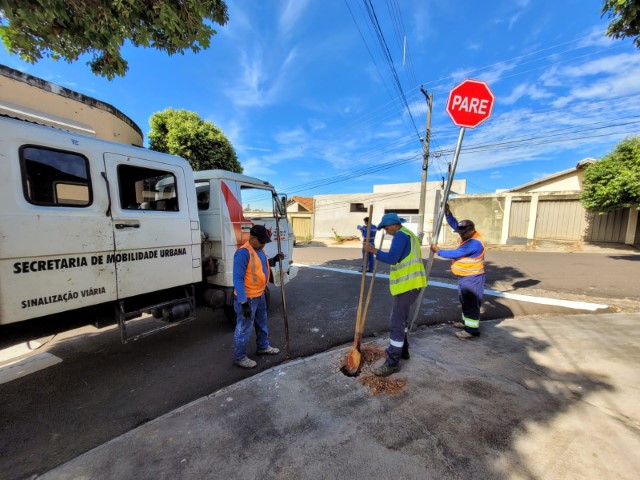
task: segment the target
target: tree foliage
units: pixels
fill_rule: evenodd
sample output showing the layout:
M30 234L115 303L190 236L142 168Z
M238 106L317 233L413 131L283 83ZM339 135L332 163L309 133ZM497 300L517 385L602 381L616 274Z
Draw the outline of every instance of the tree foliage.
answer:
M184 110L169 109L156 113L150 118L151 130L148 135L151 149L180 156L186 159L195 171L210 169L221 169L242 174L243 170L238 160L234 148L223 132L211 122L201 119L197 113Z
M634 204L640 203L640 137L635 136L627 138L618 144L613 151L600 160L587 167L583 182L583 193L581 197L582 204L586 209L600 213L604 213L622 208L630 207Z
M94 74L105 76L110 80L116 75L123 76L128 69L128 63L119 53L126 40L137 47L141 46L165 51L170 55L184 52L189 49L196 53L209 47L211 37L217 32L204 21L209 20L222 26L228 22L227 6L224 0L0 0L0 36L4 45L10 53L19 55L23 60L34 63L46 56L57 60L64 59L70 63L77 60L81 54L89 54L93 56L87 63Z
M607 15L611 19L606 34L611 37L616 38L635 37L634 45L640 49L640 0L604 0L602 11L602 16Z

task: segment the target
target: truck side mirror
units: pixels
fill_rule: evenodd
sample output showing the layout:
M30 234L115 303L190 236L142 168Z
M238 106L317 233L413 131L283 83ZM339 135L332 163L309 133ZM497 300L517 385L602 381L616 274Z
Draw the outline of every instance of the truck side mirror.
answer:
M287 211L287 199L286 195L284 195L280 198L278 198L277 194L274 194L274 201L276 212L277 213L279 217L286 217Z

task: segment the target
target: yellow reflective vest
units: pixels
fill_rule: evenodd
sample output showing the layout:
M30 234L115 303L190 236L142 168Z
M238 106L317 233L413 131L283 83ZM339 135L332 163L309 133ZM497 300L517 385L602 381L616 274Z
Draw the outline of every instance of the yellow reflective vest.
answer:
M422 288L426 286L427 282L425 270L421 257L420 244L418 237L404 226L399 230L409 236L411 244L411 252L397 263L390 266L390 290L392 295L398 295L414 289Z
M451 269L452 273L458 276L466 276L477 275L485 273L484 266L485 245L482 236L477 232L471 237L471 238L460 243L460 246L472 239L479 241L482 245L482 251L477 257L462 257L457 259L453 259Z

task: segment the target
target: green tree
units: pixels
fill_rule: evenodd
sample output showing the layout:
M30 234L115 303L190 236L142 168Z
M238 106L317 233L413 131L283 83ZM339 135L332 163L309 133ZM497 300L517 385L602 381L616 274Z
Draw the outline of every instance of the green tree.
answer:
M110 80L116 75L123 76L128 69L128 63L119 53L126 40L135 46L149 47L164 51L170 55L184 52L189 49L196 53L209 47L211 37L217 32L204 21L209 20L223 26L228 20L226 2L219 0L0 0L0 36L4 45L10 53L19 55L23 60L34 63L46 56L56 60L63 59L70 63L75 61L83 54L92 54L92 59L87 62L94 74L105 76Z
M616 38L635 37L634 42L635 46L640 48L640 0L604 0L602 11L602 16L607 15L611 19L606 34L611 37Z
M583 192L580 200L587 210L603 213L627 207L640 203L640 137L634 136L625 139L617 145L613 151L600 160L587 167L583 182Z
M151 130L149 136L150 149L180 156L188 160L194 170L221 169L239 173L243 172L235 151L231 143L220 129L215 126L212 122L203 120L194 112L169 108L161 112L155 113L150 119Z

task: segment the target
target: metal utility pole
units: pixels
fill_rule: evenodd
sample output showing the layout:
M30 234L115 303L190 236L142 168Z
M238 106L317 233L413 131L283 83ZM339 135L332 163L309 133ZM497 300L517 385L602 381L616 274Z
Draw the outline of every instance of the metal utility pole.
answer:
M428 163L429 155L430 133L432 110L432 106L433 94L427 94L422 85L420 88L426 99L428 108L426 123L426 130L425 137L423 141L423 159L419 209L418 234L421 243L424 236L424 218L425 210L426 190Z

